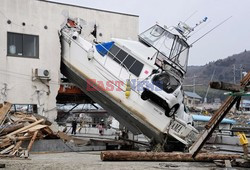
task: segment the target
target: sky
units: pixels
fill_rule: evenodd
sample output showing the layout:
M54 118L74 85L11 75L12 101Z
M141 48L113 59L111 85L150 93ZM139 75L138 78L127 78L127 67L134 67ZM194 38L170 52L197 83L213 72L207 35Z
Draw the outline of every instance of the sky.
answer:
M204 65L210 62L225 58L234 54L237 54L250 49L250 0L49 0L65 3L100 9L124 13L139 15L139 32L142 32L157 22L161 25L172 26L178 25L179 21L185 21L188 25L193 26L205 17L208 17L207 22L203 24L193 32L193 36L189 39L189 43L193 42L197 39L229 17L232 16L230 19L207 35L196 43L193 46L190 50L189 60L188 65Z

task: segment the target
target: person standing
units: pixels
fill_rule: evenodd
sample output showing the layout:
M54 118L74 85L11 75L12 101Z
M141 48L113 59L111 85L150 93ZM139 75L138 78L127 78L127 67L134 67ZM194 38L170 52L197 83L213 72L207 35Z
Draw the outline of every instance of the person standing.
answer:
M75 118L74 118L72 122L72 130L71 134L75 134L74 135L76 134L77 122Z
M100 124L98 125L99 135L101 135L101 137L104 133L104 120L102 119Z

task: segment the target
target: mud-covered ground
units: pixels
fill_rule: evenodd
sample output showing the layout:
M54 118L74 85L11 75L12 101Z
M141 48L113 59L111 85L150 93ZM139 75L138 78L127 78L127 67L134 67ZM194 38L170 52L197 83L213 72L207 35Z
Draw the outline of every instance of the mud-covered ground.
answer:
M9 158L0 159L0 163L6 163L6 170L48 170L107 170L125 170L129 169L138 170L143 169L141 170L162 169L181 169L179 170L188 169L192 170L195 169L215 169L219 168L212 163L187 162L131 162L127 161L121 162L105 162L101 161L100 156L100 152L69 152L65 153L58 153L36 154L30 154L30 160L24 160Z

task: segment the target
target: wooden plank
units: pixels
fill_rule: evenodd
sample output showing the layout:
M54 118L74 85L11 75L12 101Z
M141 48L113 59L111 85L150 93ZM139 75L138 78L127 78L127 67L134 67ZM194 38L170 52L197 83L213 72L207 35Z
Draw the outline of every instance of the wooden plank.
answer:
M8 147L0 152L0 154L4 154L11 150L13 148L14 148L15 145L12 145Z
M0 109L0 126L2 124L5 119L5 118L9 111L12 105L11 103L7 102L6 101Z
M60 138L61 139L64 141L69 141L73 139L71 136L67 135L64 133L59 131L58 134L58 135Z
M27 149L29 153L35 140L37 136L38 132L38 131L39 130L35 131L33 137L31 139L29 144L27 148Z
M24 131L38 124L43 122L44 120L45 119L40 119L42 120L39 120L22 128L15 131L7 135L7 137L11 137L11 136Z
M31 136L22 136L18 137L15 137L14 140L19 141L30 140Z
M232 160L236 159L241 158L241 155L224 154L204 153L200 153L194 158L193 159L192 154L188 153L170 152L145 152L125 151L103 151L100 156L102 161L172 161L187 162L191 162L195 161L200 162L211 162L214 160Z
M53 131L48 127L46 127L42 130L45 132L49 135L54 135Z
M36 125L28 129L23 131L24 132L34 132L43 128L48 127L47 125L43 125L40 124Z
M10 154L12 155L16 155L15 154L19 149L23 141L18 141Z
M0 148L3 148L7 146L11 145L11 141L10 138L4 138L6 139L1 139L0 142Z
M11 125L10 125L3 129L1 133L0 134L1 135L9 133L21 128L25 126L24 125L23 123L17 123L19 124Z

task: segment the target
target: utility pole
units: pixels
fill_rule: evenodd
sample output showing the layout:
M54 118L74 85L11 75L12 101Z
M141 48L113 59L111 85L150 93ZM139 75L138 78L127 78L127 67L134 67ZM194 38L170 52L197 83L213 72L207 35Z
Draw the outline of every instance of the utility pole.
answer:
M234 63L233 68L233 72L234 82L233 82L235 85L236 81L235 74L236 68Z
M195 93L196 89L195 90L196 81L196 77L197 77L194 73L193 80L193 93Z
M236 69L236 65L234 63L233 68L233 72L234 82L233 82L235 85L236 81L236 71L238 71L239 69L240 73L240 80L242 80L243 74L243 69L244 69L242 64L241 63L238 69Z
M243 68L241 63L240 66L240 80L242 80L242 75L243 77L242 73L243 75Z

